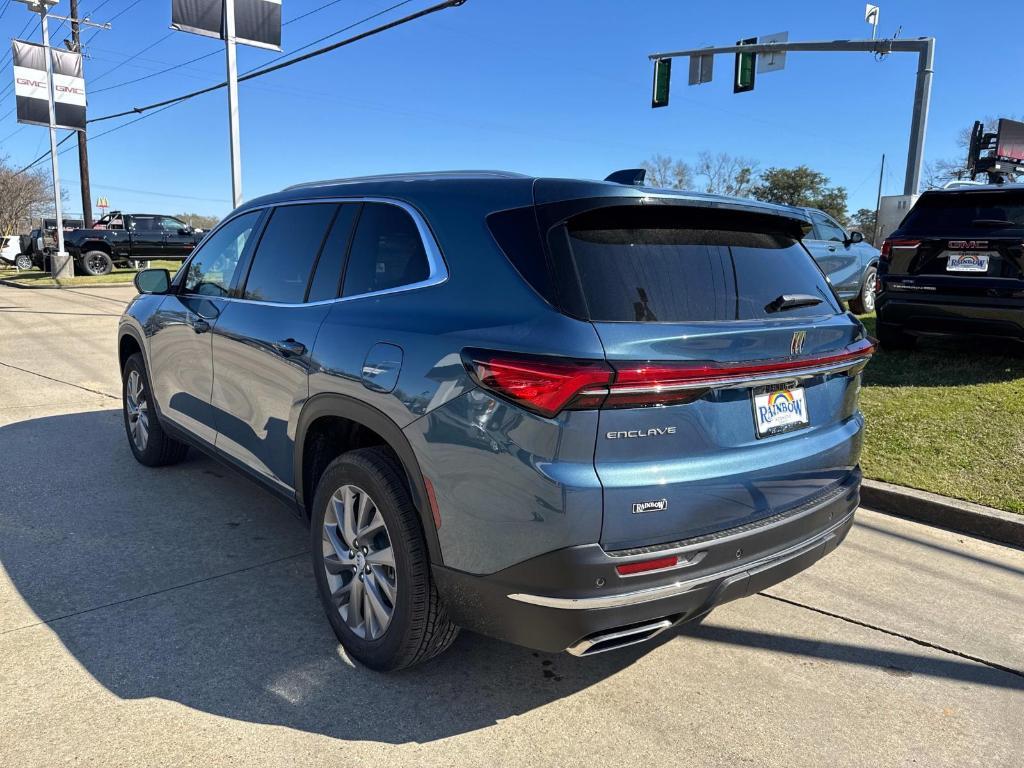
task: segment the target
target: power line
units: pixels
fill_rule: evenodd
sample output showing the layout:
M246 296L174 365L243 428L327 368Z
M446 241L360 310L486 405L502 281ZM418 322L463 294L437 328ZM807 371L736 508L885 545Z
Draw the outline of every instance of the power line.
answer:
M239 82L255 78L269 73L318 56L444 9L461 6L467 0L445 0L430 7L338 42L287 61L253 70L239 77ZM226 81L173 99L124 112L92 119L87 122L97 122L138 113L136 118L89 137L88 142L115 132L168 109L191 98L226 86ZM327 36L331 37L406 4L412 0L403 1L354 23ZM15 173L15 176L25 172L49 157L50 152L46 152ZM75 132L71 132L58 142L57 146L62 145L73 136ZM61 154L66 150L62 150L57 153ZM308 47L316 42L303 47Z
M90 93L94 94L115 89L147 80L185 67L189 65L211 57L221 55L220 51L215 50L210 52L155 72L125 81L100 89L90 89ZM321 11L342 1L343 0L332 0L320 6L284 22L281 26L286 26ZM104 76L115 70L140 54L136 54L121 64L116 66L100 77ZM373 16L367 17L351 26L355 26L370 20L379 14ZM412 0L404 0L406 1L381 12L385 13ZM337 34L351 27L346 27L345 29L339 30L328 37ZM163 41L167 37L159 39L155 45ZM174 35L173 29L168 36ZM320 38L320 40L313 42L317 42L327 38ZM273 59L270 61L275 61L278 59ZM301 48L297 50L302 50L305 48Z
M324 54L411 21L447 8L461 6L467 0L444 0L442 2L383 25L288 60L251 70L238 77L239 83L256 78ZM227 86L227 81L222 82L180 96L113 114L90 119L90 123L103 121L133 114L140 114L152 109L173 105ZM325 37L332 37L364 22L410 2L410 0L403 1ZM275 61L295 53L293 52L279 57ZM314 45L318 40L298 50Z

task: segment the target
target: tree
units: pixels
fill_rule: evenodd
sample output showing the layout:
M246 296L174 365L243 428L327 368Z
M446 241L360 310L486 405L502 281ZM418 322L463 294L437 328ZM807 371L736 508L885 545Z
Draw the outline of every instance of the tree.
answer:
M178 213L173 216L186 222L191 226L196 229L208 230L213 228L219 222L220 218L216 216L193 213Z
M644 183L650 186L671 189L687 189L692 188L692 169L682 161L675 161L669 156L656 154L640 165L648 172Z
M830 178L803 165L792 169L772 167L761 173L760 182L751 188L750 193L756 199L769 202L805 207L816 208L824 211L841 223L846 223L847 190L841 186L830 187Z
M21 173L9 163L6 156L0 156L0 235L8 235L15 232L29 231L33 218L46 214L52 207L52 185L45 168L37 168Z
M748 197L757 177L757 162L750 158L729 155L723 152L716 154L706 151L699 152L695 172L696 176L704 181L697 186L703 191L708 193L741 197Z
M876 228L876 211L872 209L862 208L856 211L850 218L849 225L851 229L861 232L867 242L874 244Z

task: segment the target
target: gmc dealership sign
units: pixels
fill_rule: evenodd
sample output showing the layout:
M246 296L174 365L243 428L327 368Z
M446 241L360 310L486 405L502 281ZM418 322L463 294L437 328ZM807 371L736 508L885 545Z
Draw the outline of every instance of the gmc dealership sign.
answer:
M281 0L234 0L235 36L238 43L277 50L281 50ZM180 30L223 39L224 35L224 0L172 0L172 27Z
M48 101L48 83L45 61L45 50L42 45L16 40L12 42L17 118L18 122L49 126ZM81 54L57 49L51 49L51 56L54 85L55 127L84 131L86 124L86 97Z

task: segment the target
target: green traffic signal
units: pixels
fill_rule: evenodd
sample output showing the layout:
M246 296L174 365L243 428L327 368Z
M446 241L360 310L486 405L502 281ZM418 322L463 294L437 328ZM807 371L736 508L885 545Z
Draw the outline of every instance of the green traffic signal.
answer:
M754 90L756 67L756 54L752 52L737 52L735 56L734 85L734 93L740 93ZM737 41L736 45L752 45L758 42L756 37Z
M666 107L669 102L670 78L672 60L668 58L655 60L653 88L651 108Z

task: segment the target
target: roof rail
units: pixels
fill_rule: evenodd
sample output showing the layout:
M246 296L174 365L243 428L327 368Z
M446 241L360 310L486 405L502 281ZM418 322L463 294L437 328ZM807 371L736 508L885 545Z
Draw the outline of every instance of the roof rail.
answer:
M645 168L635 168L614 171L603 180L624 185L635 186L642 186L645 180L646 172Z

